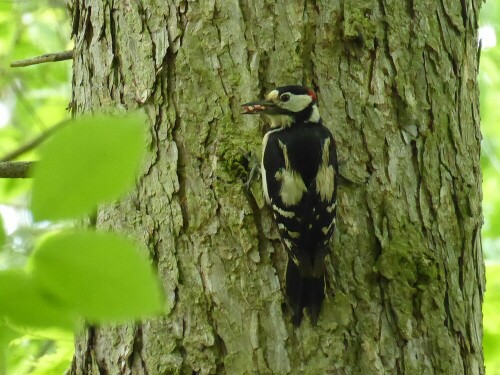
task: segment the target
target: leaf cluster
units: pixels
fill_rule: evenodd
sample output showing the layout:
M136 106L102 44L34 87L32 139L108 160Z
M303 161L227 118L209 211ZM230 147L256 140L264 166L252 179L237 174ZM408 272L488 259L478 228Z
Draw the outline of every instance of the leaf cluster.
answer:
M79 328L84 321L92 324L113 323L136 319L165 311L164 301L159 283L148 260L142 255L133 241L114 233L98 232L88 229L62 227L48 233L38 242L25 267L10 268L0 271L0 331L21 332L27 329L60 329L72 331ZM124 117L86 117L73 122L61 130L44 144L40 151L41 158L34 169L32 195L30 208L37 222L74 220L90 215L100 203L114 201L127 192L133 185L144 155L145 145L145 118L135 115ZM5 241L6 237L2 227L0 241Z

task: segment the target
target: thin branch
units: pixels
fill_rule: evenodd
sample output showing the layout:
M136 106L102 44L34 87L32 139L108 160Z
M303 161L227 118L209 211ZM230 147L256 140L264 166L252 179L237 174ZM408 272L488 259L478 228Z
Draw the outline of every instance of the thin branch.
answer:
M0 178L27 178L31 177L29 173L31 168L36 162L28 162L24 161L22 162L0 162Z
M48 129L42 133L37 137L25 144L21 146L17 149L9 153L0 159L0 163L12 161L21 155L35 148L57 131L71 122L71 120L65 120L60 122Z
M60 52L47 54L28 59L15 61L10 64L11 67L24 67L44 63L50 62L54 62L72 59L74 54L73 50L68 50L70 51L66 51Z

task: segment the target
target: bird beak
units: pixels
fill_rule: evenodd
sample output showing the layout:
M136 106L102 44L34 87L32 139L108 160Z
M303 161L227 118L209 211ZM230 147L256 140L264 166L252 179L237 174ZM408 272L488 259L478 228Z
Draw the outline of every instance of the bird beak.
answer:
M260 101L256 101L242 104L243 110L242 114L283 114L283 109L279 107L273 102L265 100Z

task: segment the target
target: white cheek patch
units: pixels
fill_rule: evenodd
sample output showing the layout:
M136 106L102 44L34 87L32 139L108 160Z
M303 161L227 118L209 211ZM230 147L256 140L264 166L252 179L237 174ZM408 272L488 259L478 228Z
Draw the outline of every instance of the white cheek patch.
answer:
M322 155L322 163L320 167L316 176L316 192L321 196L322 201L326 202L331 203L333 197L334 185L334 179L335 173L333 167L329 162L329 150L330 140L331 139L327 138L323 146Z
M309 106L313 99L308 95L307 94L301 95L295 95L291 94L290 98L288 102L283 102L281 103L281 107L288 110L292 112L299 112L303 110L308 106Z

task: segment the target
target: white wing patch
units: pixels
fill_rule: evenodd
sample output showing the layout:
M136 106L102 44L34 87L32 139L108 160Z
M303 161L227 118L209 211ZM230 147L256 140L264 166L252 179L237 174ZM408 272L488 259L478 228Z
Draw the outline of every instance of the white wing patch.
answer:
M294 171L285 169L280 171L276 172L275 176L276 180L281 183L280 196L282 201L286 206L290 206L297 205L300 201L302 199L303 193L307 191L307 189L300 175Z
M303 193L307 191L305 184L301 176L291 168L286 145L279 140L279 145L283 152L285 163L285 168L276 172L275 177L277 181L281 183L281 188L279 193L282 201L285 206L290 206L297 205L300 201L302 199Z
M322 163L320 167L316 176L316 190L320 196L322 200L329 203L332 201L334 189L334 179L335 173L333 167L329 162L329 150L330 140L331 139L327 138L323 146L322 155Z

